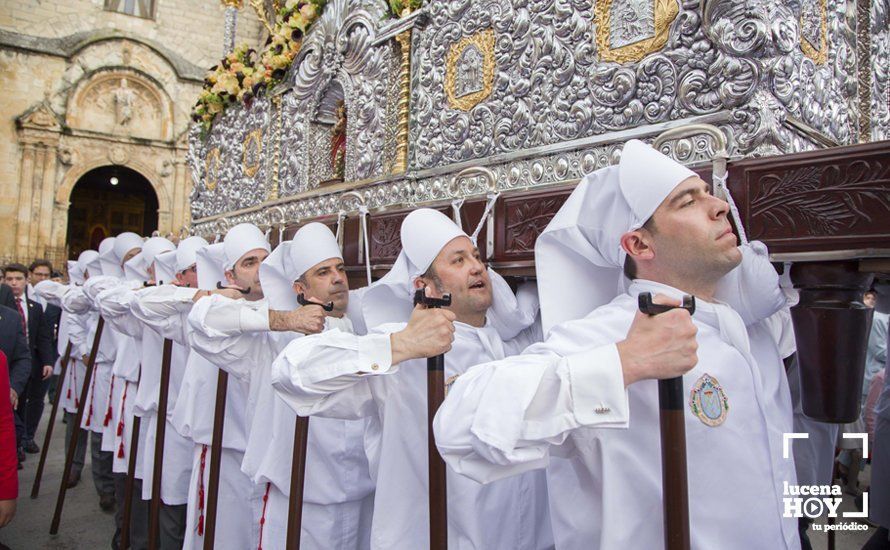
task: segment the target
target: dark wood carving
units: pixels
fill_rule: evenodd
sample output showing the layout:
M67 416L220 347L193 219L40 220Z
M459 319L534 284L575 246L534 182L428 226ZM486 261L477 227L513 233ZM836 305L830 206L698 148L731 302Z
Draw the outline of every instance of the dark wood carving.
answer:
M496 229L495 234L495 246L493 262L497 265L506 264L526 263L534 261L534 245L537 238L569 196L573 188L563 188L523 193L500 198L495 208Z
M400 232L402 222L407 212L388 213L383 215L371 216L369 227L370 255L372 265L378 265L382 264L391 265L396 259L401 249Z
M890 248L890 141L803 153L738 161L730 164L729 187L739 206L749 239L766 241L772 253L808 252L870 248Z

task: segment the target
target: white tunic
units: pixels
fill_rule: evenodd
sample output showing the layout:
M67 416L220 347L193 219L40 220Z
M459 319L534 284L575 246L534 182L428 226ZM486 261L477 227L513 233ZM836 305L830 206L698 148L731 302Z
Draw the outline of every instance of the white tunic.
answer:
M114 427L112 448L114 453L113 471L117 473L127 473L129 466L129 456L132 439L133 420L135 412L135 403L141 369L143 325L132 315L130 306L136 295L135 290L142 287L141 283L123 281L120 285L108 288L99 293L96 299L101 313L109 326L119 333L124 340L119 346L118 355L112 368L112 372L116 380L112 423ZM137 470L137 477L141 478L141 471Z
M116 354L116 342L114 337L108 329L104 329L100 340L92 376L90 380L84 381L89 384L81 427L93 432L102 433L105 415L108 403L108 395L111 379L111 370ZM89 356L96 337L99 319L99 311L91 309L88 314L79 316L84 332L85 337L81 342L79 353L83 356Z
M193 448L189 470L185 548L200 548L203 543L203 528L209 470L218 369L197 353L189 353L177 397L168 410L169 424L182 439L189 441ZM218 499L216 542L226 547L243 548L250 546L252 527L250 497L256 493L255 483L239 469L247 437L242 414L227 414L225 420L223 448ZM192 308L195 289L163 285L142 293L134 305L135 315L162 329L162 334L180 345L188 346L188 315ZM246 400L246 383L233 377L227 384L227 413L245 408Z
M644 290L679 297L681 293L663 285L637 280L626 293L582 319L564 323L552 329L546 342L530 347L522 356L476 367L457 380L437 416L435 427L438 445L451 467L484 483L528 469L548 466L554 533L558 549L659 548L663 547L662 494L657 382L649 379L629 386L626 393L615 343L625 338L637 308L637 295ZM716 378L728 398L729 409L723 424L711 428L686 409L686 420L692 549L799 548L796 519L783 517L783 482L796 483L793 460L782 458L782 435L792 429L790 396L778 349L768 329L761 323L745 327L740 317L727 306L699 302L696 315L699 364L683 378L687 393L705 372Z
M335 330L293 341L280 356L273 366L273 382L283 399L299 413L316 416L368 419L367 450L377 485L371 544L376 549L413 549L429 547L426 360L412 360L399 365L391 365L390 333L403 329L405 324L386 324L373 329L370 335L360 337L345 331ZM547 488L543 472L533 472L485 486L449 471L447 475L449 547L497 550L552 548L553 541L547 508ZM480 361L499 359L518 352L527 342L523 337L505 343L490 325L479 328L455 322L456 332L452 349L445 357L445 377L448 381Z
M149 333L158 335L161 339L161 351L164 339L172 340L169 384L167 391L167 418L157 418L157 411L160 388L161 361L144 361L136 406L153 413L149 419L149 430L145 440L146 451L151 452L145 457L152 459L144 461L143 476L143 495L150 495L150 489L146 491L146 485L150 484L153 476L153 469L147 465L153 462L158 422L166 422L163 456L163 468L161 484L161 497L164 503L170 505L187 504L194 451L192 441L182 436L173 426L170 419L177 403L190 351L185 340L181 316L165 316L154 307L157 301L150 298L155 294L167 292L176 288L171 285L162 285L141 290L131 305L132 315L150 329L143 332L143 344L154 339Z
M212 437L217 384L219 369L198 353L190 353L180 385L179 395L170 409L170 420L177 431L197 444L211 445ZM149 316L158 323L168 323L171 329L166 332L179 344L188 345L188 334L191 330L187 321L188 315L192 308L195 289L164 285L141 297L139 307L145 316ZM226 398L227 410L223 435L223 447L244 452L246 444L245 416L232 411L246 410L247 388L245 381L232 376L228 381Z
M126 378L121 377L118 372L123 369L131 369L133 364L138 365L139 348L131 337L117 329L114 323L109 321L103 309L102 296L106 290L120 286L131 287L136 284L116 277L104 276L89 279L84 286L84 290L94 307L105 320L105 327L102 338L112 340L115 351L115 357L112 365L109 386L105 399L105 409L98 414L94 411L93 422L100 421L102 426L102 451L114 452L113 472L126 472L126 447L116 435L119 430L123 436L124 427L121 423L122 411L126 404L122 398L130 394ZM137 391L134 386L131 391Z
M78 315L63 309L65 330L67 338L71 342L72 348L65 378L62 382L60 404L64 411L71 414L76 414L86 372L86 365L80 360L79 351L80 343L84 337L83 324L77 319Z
M267 301L250 302L214 295L197 301L188 317L193 330L190 334L194 350L235 377L246 381L248 385L247 409L243 411L249 431L242 469L258 484L270 483L284 495L289 495L292 464L293 438L296 415L275 393L270 380L271 363L287 343L300 335L293 333L270 332ZM333 505L363 500L374 490L370 476L362 442L364 423L319 418L310 423L304 501L312 504ZM322 529L331 533L348 533L357 529L357 525L347 525L343 523L332 525L314 525L303 521L304 529ZM330 544L332 548L342 547L340 538L335 535Z

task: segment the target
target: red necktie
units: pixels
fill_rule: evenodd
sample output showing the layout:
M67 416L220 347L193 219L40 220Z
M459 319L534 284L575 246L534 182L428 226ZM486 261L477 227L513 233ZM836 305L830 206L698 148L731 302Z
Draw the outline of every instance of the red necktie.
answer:
M16 298L16 303L19 311L24 332L27 338L27 324L21 302L21 298Z

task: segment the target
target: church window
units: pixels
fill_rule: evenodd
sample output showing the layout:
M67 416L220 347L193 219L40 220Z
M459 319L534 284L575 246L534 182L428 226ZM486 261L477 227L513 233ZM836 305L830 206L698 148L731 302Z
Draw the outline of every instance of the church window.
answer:
M153 18L154 14L155 0L105 0L105 9L111 11L144 18Z

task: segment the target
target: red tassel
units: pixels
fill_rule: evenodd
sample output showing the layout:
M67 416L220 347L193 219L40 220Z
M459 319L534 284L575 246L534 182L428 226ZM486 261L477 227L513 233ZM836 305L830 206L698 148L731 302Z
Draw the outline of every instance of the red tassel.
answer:
M121 404L121 410L119 423L117 429L117 436L122 436L124 429L125 405L129 385L125 383L125 388L123 394Z
M66 398L69 399L71 399L71 390L70 386L67 390Z
M113 374L111 381L109 393L108 398L108 405L103 423L103 427L107 427L112 418L113 389L114 389L115 376Z
M259 519L260 528L258 546L258 550L262 550L263 531L264 529L266 509L267 505L269 492L270 490L271 484L267 482L266 487L265 493L263 497L263 506L261 518Z
M123 441L121 441L118 451L117 456L117 458L123 459L125 457L125 453Z
M200 459L199 482L200 484L198 490L198 507L201 512L198 521L198 535L203 537L204 525L204 507L205 495L203 478L205 467L205 462L207 450L208 449L207 445L202 445L202 450Z

